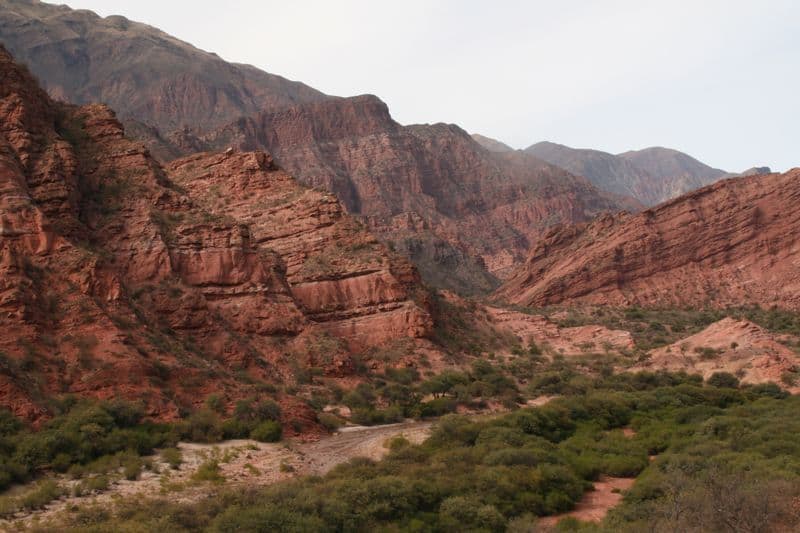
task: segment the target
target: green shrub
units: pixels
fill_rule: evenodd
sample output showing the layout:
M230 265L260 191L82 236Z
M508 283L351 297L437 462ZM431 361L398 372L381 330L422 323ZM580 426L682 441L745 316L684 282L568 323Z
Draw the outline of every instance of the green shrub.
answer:
M166 448L161 451L161 456L164 461L173 469L178 469L183 462L182 453L178 448Z
M335 431L343 425L344 423L340 418L330 413L320 413L317 417L320 424L327 430L331 432Z
M32 490L28 492L19 499L19 506L28 510L34 510L42 508L54 500L58 499L66 493L63 488L54 480L47 480L41 482Z
M739 379L731 373L725 372L715 372L708 378L707 383L712 386L716 387L733 388L739 388Z
M219 462L215 460L210 460L201 464L192 476L192 480L200 482L206 482L219 483L224 482L225 479L220 470Z
M129 456L124 460L123 465L123 475L127 480L132 481L138 479L142 471L143 465L143 461L137 456Z
M280 441L282 434L282 427L278 422L272 421L265 421L257 425L251 432L250 437L255 440L262 442L276 442Z
M454 400L449 398L435 398L427 402L421 403L418 408L418 416L423 418L436 417L455 412L458 403Z

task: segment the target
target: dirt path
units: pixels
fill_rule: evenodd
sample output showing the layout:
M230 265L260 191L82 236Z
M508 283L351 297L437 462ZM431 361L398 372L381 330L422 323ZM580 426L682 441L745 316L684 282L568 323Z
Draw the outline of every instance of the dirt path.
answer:
M319 441L298 446L298 451L302 453L306 460L304 464L305 473L319 475L325 474L334 467L354 457L364 457L375 460L382 458L389 451L385 444L392 438L402 436L412 443L417 444L423 442L430 434L432 421L410 422L374 427L356 427L344 428L338 433L329 438L323 439Z
M428 438L433 422L420 422L410 422L370 427L354 426L343 428L338 433L315 442L307 443L289 441L282 443L269 444L248 440L234 440L213 444L179 443L183 462L177 469L173 469L158 456L151 456L155 469L143 471L139 479L132 481L121 479L114 481L107 490L91 495L62 497L41 510L17 514L12 521L0 520L0 531L15 530L20 526L46 523L61 513L73 508L97 504L109 505L122 497L153 497L169 494L170 500L177 502L195 502L219 486L195 481L191 478L200 465L209 460L217 460L220 472L225 479L225 486L243 485L252 486L266 485L294 477L325 474L336 466L356 457L364 457L377 460L388 454L387 442L400 435L413 443L419 443ZM61 485L71 490L78 482L62 476L57 478Z
M635 478L616 478L603 476L594 485L594 490L587 492L577 504L573 510L566 513L541 518L537 524L545 528L553 528L562 518L572 517L582 521L593 522L601 522L610 510L620 503L623 497L623 492L631 488L635 482Z

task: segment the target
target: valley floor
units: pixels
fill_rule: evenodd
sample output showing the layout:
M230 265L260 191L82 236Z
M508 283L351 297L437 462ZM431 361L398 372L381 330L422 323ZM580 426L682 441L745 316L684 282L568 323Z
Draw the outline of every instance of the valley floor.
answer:
M144 471L137 480L120 479L111 483L107 489L97 493L80 496L67 496L57 500L40 510L19 512L10 520L0 520L0 529L11 531L31 526L45 525L51 520L80 507L108 505L122 498L155 497L169 494L174 501L183 503L196 502L216 489L216 484L192 481L192 477L205 462L216 459L220 464L220 473L227 487L238 485L253 487L270 484L287 479L309 475L324 475L338 465L357 457L379 460L388 453L390 440L401 437L413 444L421 443L429 436L433 421L407 421L401 423L373 426L350 426L342 428L336 433L313 442L289 441L278 443L263 443L248 439L230 440L214 444L180 443L178 447L182 456L182 463L174 469L158 455L151 457L154 467ZM59 482L68 486L79 483L65 477ZM24 492L25 487L18 487L9 493Z

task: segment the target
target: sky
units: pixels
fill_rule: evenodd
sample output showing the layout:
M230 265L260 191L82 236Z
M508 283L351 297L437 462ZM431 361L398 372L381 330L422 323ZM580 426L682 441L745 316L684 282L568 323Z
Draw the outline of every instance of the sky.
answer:
M521 148L542 140L617 153L649 146L665 146L682 150L713 166L733 171L765 165L781 171L800 165L800 2L793 0L525 0L405 0L401 1L331 0L65 0L70 7L90 9L103 16L117 14L155 26L202 49L215 52L228 61L245 63L306 83L326 93L343 96L371 93L386 101L394 118L403 124L448 122Z

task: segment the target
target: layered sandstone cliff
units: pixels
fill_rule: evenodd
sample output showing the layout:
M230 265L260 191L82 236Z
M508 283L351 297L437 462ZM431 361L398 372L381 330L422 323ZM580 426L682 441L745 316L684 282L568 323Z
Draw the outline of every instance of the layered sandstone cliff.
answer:
M392 339L424 336L431 326L416 272L407 261L392 254L327 194L305 189L273 166L267 153L206 155L176 163L171 170L180 185L138 144L127 140L114 112L102 105L75 107L54 103L25 69L16 65L6 51L0 48L0 351L0 404L29 419L42 417L48 396L64 393L143 400L154 416L169 418L197 404L213 391L231 398L247 395L257 383L285 381L297 366L313 365L333 374L348 373L350 352ZM322 335L335 341L322 361L299 360L300 347ZM213 191L236 205L215 209Z
M525 265L497 292L497 297L516 304L534 306L576 302L598 304L660 306L716 306L757 304L792 309L800 309L800 212L796 209L800 198L800 168L784 174L757 175L724 180L636 215L603 216L588 224L561 227L550 232L533 250Z
M201 139L208 146L219 148L230 146L245 150L264 149L275 155L277 161L305 184L322 187L337 194L350 212L361 216L379 235L413 258L426 278L442 287L485 290L491 288L493 278L502 278L523 259L529 246L551 225L588 220L600 212L639 207L635 201L601 192L585 180L521 152L494 153L484 149L459 127L445 124L402 126L393 121L385 104L374 96L332 99L243 118Z

